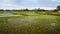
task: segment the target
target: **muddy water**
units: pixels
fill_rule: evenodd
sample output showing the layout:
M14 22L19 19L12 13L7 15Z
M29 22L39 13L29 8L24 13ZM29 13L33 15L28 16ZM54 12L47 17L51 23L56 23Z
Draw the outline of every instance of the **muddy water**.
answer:
M43 15L39 16L28 16L17 18L12 18L8 17L10 18L7 18L3 17L5 18L0 18L0 24L1 22L0 27L1 34L2 32L5 33L7 32L7 34L14 34L12 33L19 34L25 34L23 33L27 34L31 34L35 33L40 34L60 34L59 31L60 33L59 29L60 31L59 27L60 27L59 23L60 25L60 17L59 19L60 16L54 16L46 15ZM4 25L4 23L5 23L5 24Z

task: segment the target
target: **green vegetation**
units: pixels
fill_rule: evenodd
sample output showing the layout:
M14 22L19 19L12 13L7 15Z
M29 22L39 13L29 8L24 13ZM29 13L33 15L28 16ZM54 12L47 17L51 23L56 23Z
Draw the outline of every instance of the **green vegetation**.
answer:
M0 34L60 34L60 6L56 6L58 7L54 10L46 10L38 8L38 9L29 10L28 8L21 10L6 10L0 9Z
M0 14L12 14L17 15L28 16L34 16L45 15L53 15L60 16L60 12L44 12L34 11L36 12L32 11L26 11L24 12L0 12Z
M0 17L0 34L60 34L60 13L58 12L42 12L34 11L36 12L33 11L29 12L31 11L27 12L29 11L21 12L14 12L10 11L12 12L0 12L0 14L4 14L13 15L20 15L18 16L5 17Z

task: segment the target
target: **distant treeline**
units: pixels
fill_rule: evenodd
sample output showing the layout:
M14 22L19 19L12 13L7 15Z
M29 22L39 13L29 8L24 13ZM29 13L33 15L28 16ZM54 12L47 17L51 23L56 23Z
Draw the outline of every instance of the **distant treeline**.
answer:
M1 11L44 11L55 12L60 11L60 6L57 6L57 8L53 10L49 10L39 9L41 8L29 10L28 8L24 9L16 10L18 9L14 10L16 9L12 10L6 9L7 10L1 9L0 10Z

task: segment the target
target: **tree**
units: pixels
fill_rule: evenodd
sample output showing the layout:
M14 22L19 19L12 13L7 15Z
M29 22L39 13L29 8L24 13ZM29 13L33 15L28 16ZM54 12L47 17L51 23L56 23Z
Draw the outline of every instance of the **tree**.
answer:
M57 12L56 8L54 11L53 9L53 12Z
M57 10L60 11L60 6L57 6Z
M29 11L29 9L25 8L27 9L22 10L25 11Z
M0 11L5 11L2 9L0 9Z
M40 11L40 8L38 8L37 11Z

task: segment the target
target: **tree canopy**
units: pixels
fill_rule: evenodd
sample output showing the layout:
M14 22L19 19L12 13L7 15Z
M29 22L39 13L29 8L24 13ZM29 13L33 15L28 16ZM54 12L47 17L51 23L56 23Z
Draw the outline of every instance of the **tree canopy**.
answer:
M57 6L57 10L60 11L60 6Z

